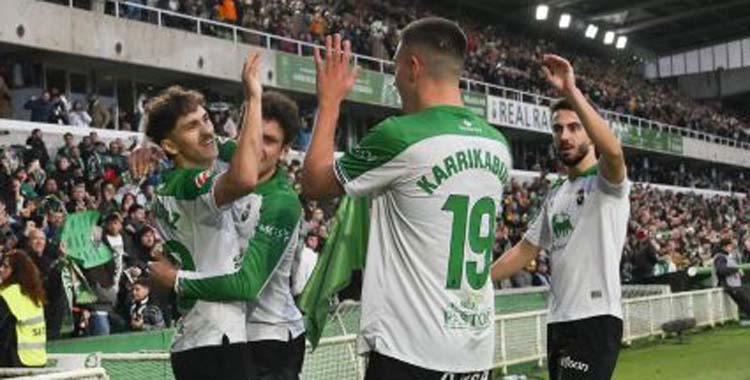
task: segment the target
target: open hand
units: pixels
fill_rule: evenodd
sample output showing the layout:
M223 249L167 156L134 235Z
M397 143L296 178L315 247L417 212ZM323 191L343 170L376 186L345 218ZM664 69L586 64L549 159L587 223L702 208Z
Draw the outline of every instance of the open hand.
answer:
M314 50L314 58L316 66L316 83L318 100L319 104L332 105L339 105L344 99L355 83L359 68L350 66L351 55L351 43L347 40L342 42L342 38L340 34L336 34L332 37L330 35L326 37L326 45L325 60L321 57L320 48L316 46Z
M574 72L573 68L569 61L559 56L551 54L545 54L541 60L542 70L548 82L559 91L565 95L576 88Z
M260 77L262 59L260 52L249 52L243 67L242 78L245 92L246 100L254 99L259 100L262 94L261 75Z

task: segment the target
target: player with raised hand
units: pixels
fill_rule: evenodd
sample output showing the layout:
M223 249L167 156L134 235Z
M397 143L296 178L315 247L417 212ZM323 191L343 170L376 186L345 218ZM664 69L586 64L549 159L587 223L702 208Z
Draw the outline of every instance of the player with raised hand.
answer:
M495 232L495 220L501 209L502 190L508 179L511 167L510 149L503 135L463 105L459 85L467 47L466 35L453 21L432 17L413 22L403 30L394 60L396 64L395 80L405 115L386 119L373 128L352 151L334 160L334 137L341 104L356 80L356 69L350 66L350 43L337 35L326 39L325 60L316 48L318 112L311 143L304 162L302 181L304 194L313 199L324 199L346 194L353 196L367 195L372 197L372 211L362 294L359 352L369 356L365 379L489 379L494 362L494 292L489 277Z
M564 96L552 105L554 146L558 157L568 168L568 177L554 184L535 220L530 226L523 239L495 262L492 268L492 277L495 281L507 278L520 270L544 249L551 258L551 309L548 320L548 354L550 380L609 380L614 370L623 332L619 265L625 240L630 209L630 183L626 176L625 160L621 145L604 120L576 86L573 68L567 60L555 55L545 55L542 60L542 69L548 82Z
M233 272L240 259L240 241L234 225L232 204L254 190L258 182L261 135L261 115L260 54L254 53L248 55L242 74L246 97L245 102L247 112L235 153L227 170L218 174L213 168L218 154L214 128L205 109L202 94L175 86L169 88L148 103L146 135L165 152L174 164L174 168L164 173L157 188L153 208L159 231L165 240L165 247L170 254L178 258L183 270L220 274ZM180 299L183 317L178 322L170 349L173 372L177 379L246 379L250 377L247 361L246 302L213 302ZM155 279L162 283L175 283L157 275L167 263L157 262L151 269ZM147 164L135 169L145 171Z

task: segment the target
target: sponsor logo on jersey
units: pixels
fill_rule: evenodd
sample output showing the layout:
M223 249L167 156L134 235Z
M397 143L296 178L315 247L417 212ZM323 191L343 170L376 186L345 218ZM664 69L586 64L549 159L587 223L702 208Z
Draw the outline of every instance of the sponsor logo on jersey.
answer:
M202 188L204 186L211 176L211 172L209 170L205 170L197 175L195 179L195 184L198 188Z
M487 328L493 321L494 313L492 308L488 308L482 309L482 304L474 297L470 296L457 303L451 303L444 311L444 324L446 328L455 329L470 329L479 330Z
M566 213L559 213L552 216L552 226L553 232L556 238L566 237L573 231L573 227L570 219L570 215Z
M352 149L351 154L353 156L358 158L356 159L362 160L368 162L373 162L378 160L378 156L373 153L372 151L365 148L360 147L356 147Z
M589 364L582 362L573 360L570 356L566 356L560 359L560 366L564 368L576 370L584 372L588 372L589 368Z
M258 231L270 236L272 238L276 240L287 241L291 237L292 233L290 230L271 225L267 224L260 224L258 227Z
M472 122L466 119L463 119L459 125L459 129L463 130L477 133L482 131L482 129L478 127L474 126Z

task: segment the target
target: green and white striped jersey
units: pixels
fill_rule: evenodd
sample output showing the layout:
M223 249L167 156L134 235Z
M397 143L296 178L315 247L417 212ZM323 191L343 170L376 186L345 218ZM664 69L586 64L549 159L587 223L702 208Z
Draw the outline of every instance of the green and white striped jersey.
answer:
M239 241L234 225L231 206L220 208L216 205L212 192L216 177L214 171L201 168L175 168L165 173L156 191L155 201L152 206L157 222L157 227L165 241L166 251L179 259L183 270L215 274L232 273L239 267L241 259ZM181 297L179 304L183 311L183 316L177 323L177 328L171 346L172 353L199 347L221 345L223 336L227 336L231 343L246 341L245 322L246 302L226 302L192 301Z
M598 166L593 166L576 178L564 179L555 184L544 202L538 215L525 234L525 239L548 252L551 262L551 308L548 322L559 322L577 320L600 315L609 315L622 318L620 264L630 212L630 181L626 178L621 184L612 184L599 173Z
M363 287L359 347L361 353L372 350L420 367L447 372L469 372L493 368L495 332L493 287L489 277L495 233L496 216L500 214L502 193L511 171L511 155L505 136L464 107L438 106L410 115L386 119L365 136L358 146L335 162L335 173L348 195L369 195L373 197L370 231Z

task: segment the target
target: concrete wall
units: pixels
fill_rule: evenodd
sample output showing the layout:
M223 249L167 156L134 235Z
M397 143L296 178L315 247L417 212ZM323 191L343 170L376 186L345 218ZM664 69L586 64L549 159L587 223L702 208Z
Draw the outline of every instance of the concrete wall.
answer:
M708 98L715 98L739 94L750 91L750 68L741 68L743 69L724 70L681 76L677 78L679 88L693 98L703 99Z
M0 0L0 42L107 60L154 67L227 80L239 80L242 64L249 49L257 49L264 52L264 83L273 86L273 73L268 74L275 66L275 56L271 51L216 38L154 25L143 22L116 18L105 14L32 0ZM25 31L21 37L17 32L20 26ZM117 52L117 43L122 48Z
M683 138L683 156L704 160L712 162L718 162L726 164L740 166L750 168L750 151L744 149L714 144L709 144L703 141L691 138Z

